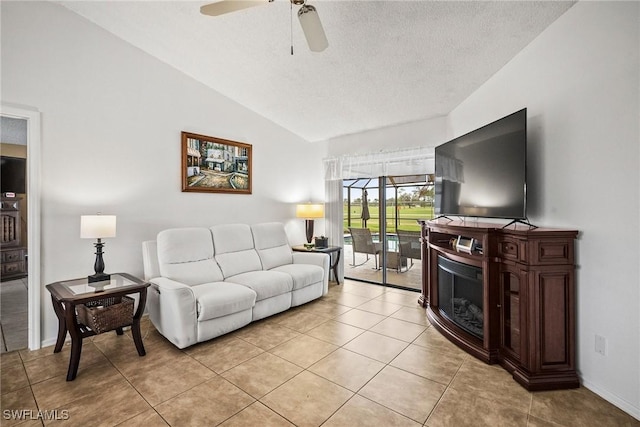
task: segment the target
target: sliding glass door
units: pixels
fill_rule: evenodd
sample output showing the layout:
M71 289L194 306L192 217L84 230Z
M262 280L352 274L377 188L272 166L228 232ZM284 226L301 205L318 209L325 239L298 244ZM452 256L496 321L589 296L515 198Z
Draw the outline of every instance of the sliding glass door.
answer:
M343 180L343 206L345 254L344 259L345 277L348 278L383 284L382 270L380 265L382 257L382 243L380 237L380 178L362 178L360 179Z
M380 284L418 290L421 286L420 227L417 220L433 218L433 183L426 174L343 180L343 203L345 246L345 277Z

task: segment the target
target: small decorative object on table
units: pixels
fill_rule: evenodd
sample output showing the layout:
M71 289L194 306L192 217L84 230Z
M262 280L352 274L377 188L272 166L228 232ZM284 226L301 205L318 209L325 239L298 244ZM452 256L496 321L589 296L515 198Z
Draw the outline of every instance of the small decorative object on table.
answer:
M320 236L322 237L315 237L315 247L320 248L327 248L328 246L328 238L324 236Z

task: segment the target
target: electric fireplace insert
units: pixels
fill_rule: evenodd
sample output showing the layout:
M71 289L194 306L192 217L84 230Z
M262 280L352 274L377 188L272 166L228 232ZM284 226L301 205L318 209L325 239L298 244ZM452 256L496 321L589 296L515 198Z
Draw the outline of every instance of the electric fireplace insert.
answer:
M438 283L439 309L450 321L476 337L482 339L484 322L483 305L483 276L482 268L460 263L438 255Z

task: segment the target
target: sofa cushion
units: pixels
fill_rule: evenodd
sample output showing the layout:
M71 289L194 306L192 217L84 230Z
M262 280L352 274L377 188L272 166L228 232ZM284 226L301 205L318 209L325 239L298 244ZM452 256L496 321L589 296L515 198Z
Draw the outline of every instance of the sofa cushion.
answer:
M297 290L316 283L322 283L324 276L324 269L319 266L307 264L289 264L274 268L269 271L275 271L285 273L291 276L293 281L293 289Z
M160 275L191 286L208 282L223 281L223 275L214 257L214 251L213 242L210 230L206 228L177 228L161 231L157 237L157 246Z
M254 249L253 237L250 226L246 224L223 224L210 227L212 234L216 251L216 254L222 254L243 251L249 249Z
M275 267L293 263L292 251L284 228L283 223L264 223L251 226L253 234L255 247L260 257L264 269L269 270Z
M286 293L291 292L293 288L293 280L290 275L282 272L270 271L264 271L260 271L248 272L236 275L225 280L246 286L256 292L257 296L256 301L260 301L269 298Z
M245 286L227 282L212 282L191 287L196 299L197 309L197 317L198 321L203 321L236 313L252 308L255 304L256 298L256 292Z
M254 247L252 231L250 227L245 224L228 224L211 227L211 231L213 238L215 249L215 258L219 265L225 278L228 278L246 272L262 270L262 265L259 257Z

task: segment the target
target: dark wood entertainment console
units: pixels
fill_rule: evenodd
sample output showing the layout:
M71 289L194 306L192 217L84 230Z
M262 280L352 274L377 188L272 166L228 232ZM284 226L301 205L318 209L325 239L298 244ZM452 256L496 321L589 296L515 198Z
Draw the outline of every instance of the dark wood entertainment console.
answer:
M564 230L512 225L504 229L501 224L440 220L421 222L423 259L422 292L419 302L425 307L431 323L452 342L474 356L488 363L498 363L513 375L514 379L529 390L546 390L579 387L579 380L575 367L575 340L574 241L578 233L574 230ZM478 246L469 252L457 250L453 240L459 236L475 239ZM461 306L470 306L481 327L466 326L461 317L475 317L468 313L458 314ZM475 303L470 303L474 296L457 295L458 289L463 293L477 294ZM459 275L451 266L455 267L464 273Z

